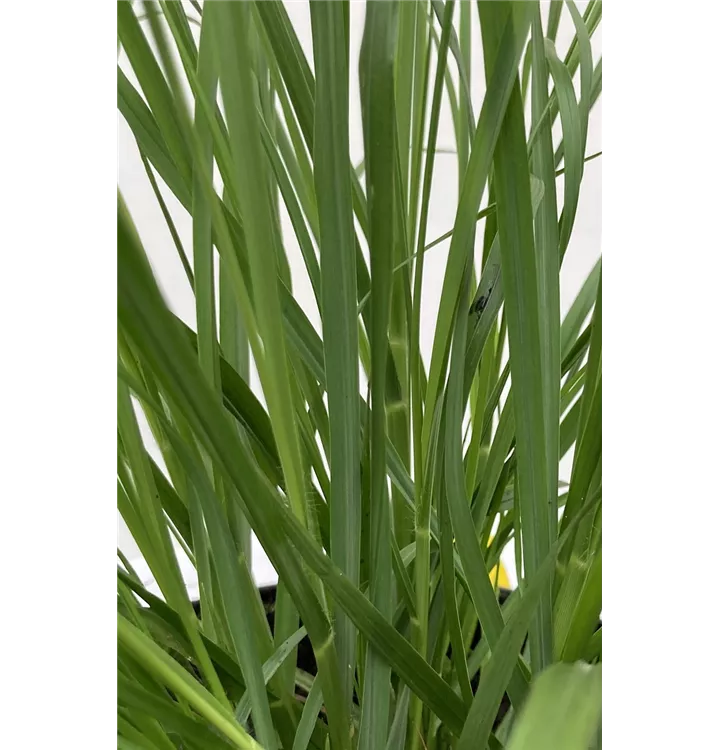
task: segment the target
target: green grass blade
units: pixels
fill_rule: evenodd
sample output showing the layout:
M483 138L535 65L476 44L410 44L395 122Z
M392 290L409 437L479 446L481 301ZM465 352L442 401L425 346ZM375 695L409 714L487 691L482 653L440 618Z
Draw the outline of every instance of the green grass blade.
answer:
M450 26L455 4L454 0L448 0L445 11L446 23L443 28L438 50L427 145L427 152L424 176L416 251L416 263L414 279L412 317L410 339L410 362L412 378L412 412L414 467L414 475L417 486L417 497L421 496L423 469L423 459L421 441L423 416L422 397L419 374L421 367L421 357L419 345L419 339L421 315L421 293L423 282L424 257L429 206L435 159L443 87L442 81L446 67ZM424 516L417 520L421 527Z
M536 129L537 136L531 164L533 172L543 182L544 194L535 219L536 260L538 283L540 318L541 353L543 376L542 382L543 392L547 477L548 521L548 533L550 541L557 537L558 521L558 509L556 505L558 490L559 418L560 367L561 363L560 330L559 267L560 263L558 214L551 131L547 123ZM532 117L535 124L548 104L548 74L543 42L540 6L536 4L532 28L533 77L531 90L532 98Z
M586 368L587 367L583 366L578 368L575 372L571 372L561 387L561 414L565 412L569 405L582 388L585 382Z
M459 83L463 91L462 94L463 104L469 132L473 133L475 129L475 119L471 102L470 82L466 64L456 32L450 24L450 19L445 18L445 6L443 0L431 0L432 9L442 27L448 24L450 33L449 42L449 48L456 63L459 79Z
M592 84L590 102L589 114L601 93L602 87L602 62L600 58L593 72ZM556 167L564 160L564 144L562 139L557 148L554 157L554 163ZM595 158L602 155L602 151L583 158L584 165ZM557 176L565 173L565 168L556 171ZM555 92L551 93L553 97Z
M124 383L118 381L118 424L122 445L126 452L127 469L131 469L131 476L120 475L124 482L124 489L118 496L118 505L124 497L129 501L124 507L120 504L120 509L152 572L165 597L181 614L184 626L213 693L221 701L225 700L214 669L199 638L198 624L187 595L167 527L147 455L141 440L139 430L127 387Z
M529 16L522 4L518 5L517 24L507 24L495 33L493 56L497 62L490 77L472 145L471 154L459 200L438 313L427 386L422 441L422 449L425 453L428 441L430 420L446 370L451 329L455 313L463 270L471 252L475 226L475 218L487 179L496 142L518 67L523 43L528 32Z
M423 396L421 385L422 362L420 350L421 296L423 281L424 257L429 205L434 168L443 87L442 83L446 69L450 27L455 5L454 0L447 0L444 24L438 50L430 117L426 157L416 249L416 263L414 275L413 302L410 335L410 358L413 460L416 506L415 521L416 561L414 565L415 585L417 600L417 621L414 630L413 644L423 657L427 657L429 619L430 581L430 542L431 496L424 488L424 458L422 450ZM414 695L410 702L411 725L409 742L411 750L417 750L417 743L421 736L423 705Z
M470 682L464 644L458 611L455 584L454 555L454 536L452 532L451 521L444 487L439 486L437 490L439 501L440 539L440 554L442 577L444 584L446 615L451 646L453 667L455 669L462 697L467 707L471 705L473 694ZM439 483L443 483L443 473L440 469L437 476Z
M315 84L313 75L283 3L274 2L270 3L260 2L255 4L255 9L261 21L278 61L282 76L290 96L302 133L311 153L313 147L314 127L314 101Z
M180 436L168 427L167 433L190 479L189 491L194 494L189 507L195 507L200 515L198 523L193 526L193 533L206 522L208 543L229 632L238 659L242 665L242 669L255 712L255 721L260 737L267 748L277 747L262 672L260 655L268 650L269 634L260 608L258 618L258 599L246 560L241 554L237 559L235 546L226 516L201 465L189 449L184 446Z
M550 547L545 409L542 360L541 311L539 305L538 272L534 244L528 161L520 90L515 83L496 148L494 163L494 188L496 192L498 225L501 251L501 263L512 372L518 461L517 474L523 500L520 509L525 570L528 581L537 572ZM529 631L531 661L533 670L539 671L552 660L552 620L551 597L549 592L541 598L535 619ZM500 28L513 6L491 3L480 6L482 29ZM491 46L485 45L487 72L491 74Z
M225 406L246 432L251 439L251 445L259 461L268 476L283 487L283 481L279 457L271 422L267 413L250 388L246 379L238 373L242 370L248 374L248 351L241 348L246 345L239 338L242 332L229 326L240 326L241 322L238 318L227 322L227 335L222 346L223 352L219 359L221 384ZM196 334L178 318L174 316L174 322L188 343L196 349ZM227 315L238 316L239 312L233 303ZM231 288L226 294L231 296ZM233 329L235 336L230 335Z
M600 258L561 323L558 273L574 227L585 162L589 115L602 90L602 60L594 62L590 46L603 6L591 0L582 16L568 0L574 39L562 60L555 53L564 2L551 2L542 23L538 3L418 1L412 4L374 0L360 8L311 0L304 10L279 3L207 3L198 10L162 0L118 7L118 107L135 139L155 197L195 297L197 333L169 312L137 232L118 193L118 372L117 505L166 602L148 592L130 568L118 568L118 614L127 625L118 640L118 746L158 750L242 747L244 729L253 747L325 750L429 750L509 747L524 721L523 708L552 661L601 660L602 484L602 291ZM438 151L459 162L459 188L452 227L431 243L426 239ZM445 241L447 259L429 364L420 351L425 252ZM252 532L279 575L272 631L251 575ZM506 607L497 602L493 571L509 543L515 546L519 587ZM358 76L364 149L351 163L359 132L350 121L351 70L365 18ZM322 322L314 321L290 275L299 247ZM180 573L180 547L196 570L202 611L195 614ZM443 94L447 94L457 148L437 148ZM315 676L296 668L297 644L306 631L317 661ZM484 56L486 91L472 92L476 52ZM570 483L557 481L559 459L575 445ZM504 692L512 703L509 715L492 731ZM139 428L145 417L160 458ZM557 178L564 177L563 206L555 199ZM259 378L249 386L250 352ZM601 746L594 727L585 747ZM296 20L311 21L311 38ZM531 90L530 128L524 111ZM478 238L481 274L474 269ZM191 246L180 236L191 226Z
M580 330L596 300L597 289L602 266L602 259L599 258L585 281L565 317L561 327L561 348L562 356L566 355L578 338Z
M546 36L555 43L560 22L561 12L563 8L563 0L551 0L548 19Z
M416 246L417 221L422 180L422 160L424 148L427 107L429 94L429 83L433 49L429 40L430 16L426 13L425 0L419 6L415 27L413 97L414 105L412 114L409 185L408 227L409 237L409 249Z
M583 153L585 153L589 116L591 105L591 93L593 85L593 77L594 69L590 36L585 23L573 0L565 0L575 28L580 69L580 88L581 94L579 106L582 119L582 133Z
M468 150L472 132L469 129L469 124L473 122L473 109L470 96L471 88L471 37L473 4L469 2L461 2L459 6L459 47L466 80L466 86L462 86L459 91L459 134L460 138L457 144L457 150L459 169L459 184L461 184L468 159Z
M533 40L530 38L528 42L524 57L521 73L520 84L522 96L522 100L525 104L529 89L533 57L532 52L532 48ZM544 113L548 116L549 112Z
M197 483L196 490L201 501L209 538L212 546L212 555L229 631L237 653L247 687L247 694L252 706L254 723L260 740L267 750L278 747L263 676L257 635L251 617L252 599L256 594L246 560L241 558L237 564L236 551L229 526L209 483Z
M182 632L182 622L180 616L166 602L150 593L138 582L134 580L118 568L117 575L119 580L130 588L147 606L141 611L152 614L156 621L161 622L164 629L178 643L189 643ZM229 654L206 636L202 635L202 640L213 662L222 678L223 684L229 693L228 686L230 682L243 690L245 689L241 668Z
M424 251L428 251L445 240L451 237L453 233L453 228L428 243L423 248ZM495 203L490 202L488 206L477 213L476 218L477 221L487 217L495 211ZM439 153L438 149L435 149L435 153Z
M463 385L465 400L469 398L469 391L490 333L498 316L499 310L503 301L503 285L501 277L500 257L498 237L491 244L488 256L485 260L482 274L467 313L469 319Z
M475 486L483 475L488 457L489 449L489 440L483 436L483 417L489 390L495 382L498 375L495 360L498 344L499 328L496 320L492 325L487 338L488 347L482 355L481 365L474 375L469 396L469 405L471 417L471 436L465 459L465 477L467 493L472 494Z
M321 303L323 326L325 367L330 431L329 462L331 469L331 536L330 555L352 583L358 584L361 530L361 504L359 466L360 448L358 348L356 313L356 273L353 241L354 235L351 196L351 166L349 151L348 41L345 37L345 9L342 3L312 2L310 6L313 32L316 79L315 117L315 176L319 215L321 276L332 281L322 285ZM350 705L355 664L356 630L343 612L336 612L336 633L338 657L343 669L344 700Z
M561 259L564 256L574 223L577 209L581 178L583 173L583 135L582 120L568 68L558 58L554 44L549 40L545 40L546 57L557 95L563 138L563 145L565 152L566 171L564 177L564 203L561 216L559 245Z
M561 377L567 375L583 358L589 345L594 324L590 323L588 327L580 334L576 341L563 357L561 368ZM509 364L507 364L502 371L493 390L488 398L484 416L483 435L488 436L492 426L492 417L499 403L500 394L504 391L509 375ZM509 403L510 389L507 394L506 403Z
M478 689L474 698L456 750L468 750L475 747L485 747L501 700L521 651L526 631L542 594L549 590L552 574L559 551L565 542L565 538L555 540L549 553L534 577L521 594L515 592L512 596L511 606L505 605L504 610L509 617L497 644L491 651L491 655L487 665L482 671ZM583 520L583 515L576 518L573 527Z
M141 153L145 155L183 206L189 210L191 203L191 181L186 179L175 164L154 117L140 94L134 87L122 70L118 66L117 75L118 109L123 116L134 135Z
M187 255L165 201L161 193L156 179L149 161L138 144L141 159L152 188L153 192L158 203L179 256L189 283L193 290L195 285L194 274L193 270Z
M586 496L601 454L602 426L601 405L602 401L601 386L602 350L602 270L599 275L596 303L589 332L590 336L590 345L583 392L581 396L577 432L577 448L573 459L571 489L562 521L562 529L581 506ZM565 566L568 551L559 560Z
M596 293L596 302L592 318L592 323L589 352L586 371L584 396L582 400L581 414L579 420L579 433L583 434L586 427L594 393L597 389L602 367L602 268L599 273L598 286Z
M220 356L218 361L220 386L224 398L225 382L230 376L225 371L230 370L232 376L239 375L240 387L244 393L250 392L248 387L250 380L250 351L249 340L234 293L231 276L231 272L226 263L220 261L219 274L219 296L218 305ZM230 522L233 528L238 546L243 552L250 567L252 558L251 541L251 528L236 502L230 502ZM271 426L267 424L265 441L271 445L272 468L280 467ZM238 429L242 440L249 440L245 427ZM255 399L253 404L266 416ZM228 359L222 359L222 355Z
M444 77L443 81L446 92L449 99L449 105L454 133L456 143L460 138L460 116L458 98L450 70L447 68L444 72ZM440 39L434 25L430 25L430 32L434 45L438 48L440 44ZM444 153L457 154L456 149L437 149L437 153ZM454 27L447 27L447 24L440 24L442 28L447 28L447 33L451 33Z
M588 0L582 16L584 22L587 26L592 34L602 13L602 2L599 0ZM572 77L578 67L579 62L577 44L578 46L578 38L574 34L563 62L568 66Z
M197 68L198 50L190 27L188 18L181 3L172 3L165 0L159 0L159 10L169 26L185 70L193 70ZM205 24L200 26L200 39L201 31ZM144 4L149 7L149 2Z
M504 623L494 590L473 523L465 486L461 439L461 433L464 409L463 388L463 376L468 309L469 278L467 265L457 313L457 321L451 353L451 367L447 389L446 406L446 432L444 448L446 494L453 532L466 575L469 588L476 612L493 647L498 642ZM517 671L511 682L509 693L513 703L520 703L527 689L527 684L521 672Z
M350 616L359 630L386 661L391 664L397 674L421 700L455 732L459 732L466 715L466 711L461 700L427 663L410 644L364 596L357 596L357 589L351 585L331 561L298 525L297 519L287 512L277 516L283 531L289 536L304 560L322 579L334 599Z
M143 721L141 717L134 717L135 724L131 724L118 710L117 722L118 730L118 748L130 750L171 750L172 744L166 736L158 736L162 732L153 722ZM171 747L167 748L167 741Z
M172 750L174 744L154 720L142 715L136 714L132 715L125 709L118 706L117 717L117 725L118 733L117 740L118 748L134 750L156 750L160 748L164 750Z
M276 88L285 122L276 122L275 137L277 146L285 163L313 234L318 236L318 222L316 198L313 188L314 181L312 164L301 131L276 59L273 55L267 54L272 81ZM259 24L260 31L264 31L263 25Z
M396 38L397 5L392 2L371 2L367 4L365 26L360 57L360 85L364 131L369 220L369 244L372 285L370 304L371 331L370 335L372 368L370 386L371 410L370 443L370 598L380 613L389 618L392 612L391 589L390 522L386 480L386 378L389 349L386 334L391 303L394 233L394 171L395 157L394 62ZM368 646L362 700L362 713L358 745L361 750L370 750L385 746L389 727L390 666L373 645Z
M323 698L321 688L320 680L314 680L308 694L296 732L292 750L306 750L309 745L318 713L321 707Z
M584 358L589 347L591 335L593 330L593 322L592 319L581 333L574 344L564 356L562 364L562 376L572 371L572 369L579 367Z
M315 80L299 41L282 2L255 3L256 11L269 41L269 45L289 94L299 126L310 153L314 147L314 110ZM363 232L367 233L366 202L356 173L352 169L352 195L355 214ZM369 290L369 275L357 240L355 244L357 275L357 287L362 298Z
M499 238L496 235L490 244L490 248L483 261L483 270L470 308L470 328L467 338L467 349L464 379L465 401L469 396L469 390L491 331L497 319L499 310L503 302L503 284L501 280ZM543 183L532 176L531 183L531 199L534 212L538 210L544 194Z
M130 231L125 210L120 204L118 211L118 314L122 327L147 360L210 454L221 463L238 492L244 511L276 570L288 585L314 646L320 673L327 682L329 725L339 747L346 747L348 742L342 739L342 727L349 727L343 716L343 702L333 699L340 695L337 688L338 670L330 626L320 603L292 548L288 547L279 528L277 515L286 511L241 443L221 405L214 399L199 371L195 356L164 304L135 235Z
M504 463L515 437L515 429L513 403L509 396L501 413L495 435L492 441L487 460L472 511L472 515L475 528L482 529L489 512L490 502L499 483L504 467Z
M600 727L601 701L601 666L588 667L584 664L565 665L558 663L537 678L525 707L518 719L511 735L507 750L588 750Z
M531 186L534 206L538 206L543 196L543 183L531 174ZM476 218L476 222L494 214L496 209L495 201L490 200L488 206L477 213ZM424 246L424 251L428 251L445 240L451 237L453 233L453 228L433 240ZM601 156L602 152L597 152L583 159L585 163ZM559 169L555 171L555 176L558 177L564 173L565 169ZM482 265L485 265L484 259L488 257L488 253L485 250L482 260ZM492 240L495 233L491 236L490 232L486 232L485 237L490 235ZM529 144L529 151L531 154L531 147ZM437 148L436 153L441 152ZM491 247L490 241L487 247ZM413 257L419 255L416 252Z
M301 627L285 640L280 645L272 655L262 666L262 671L265 684L267 684L296 647L306 635L306 629ZM249 698L249 691L247 691L238 704L235 710L235 716L241 725L245 726L250 714L251 708L251 704Z
M602 397L601 377L599 376L598 383L592 398L590 408L583 431L579 428L578 446L571 476L571 482L565 511L561 523L562 529L569 524L572 518L585 502L594 473L599 463L602 447L601 413Z
M484 667L492 654L486 638L483 634L479 641L471 652L468 659L469 674L472 679L480 669ZM505 621L510 622L516 610L519 603L523 601L521 592L515 588L509 595L502 607L502 611Z
M416 600L416 594L402 556L402 552L399 546L394 533L392 529L390 542L391 546L392 562L392 567L395 575L398 595L403 600L411 618L415 618L417 609Z
M261 375L263 389L268 405L287 484L287 492L293 509L300 519L306 519L304 484L299 451L299 445L288 382L289 375L281 316L276 265L279 254L278 239L272 228L273 222L266 168L263 156L258 119L255 108L244 103L253 101L254 95L248 46L250 8L240 3L211 5L217 14L215 25L220 61L220 81L233 148L232 153L237 174L252 177L238 181L238 194L248 252L257 318L263 341L267 367Z
M157 721L165 731L175 733L202 747L206 747L212 750L228 750L236 746L229 742L223 737L210 730L207 724L187 715L178 703L170 700L158 693L151 692L119 672L117 678L118 704L124 708L131 709Z
M152 671L171 689L190 703L194 709L242 750L261 750L261 746L252 739L237 723L229 712L220 704L211 695L202 685L192 678L169 656L158 646L121 616L118 616L117 632L119 642L147 669Z
M272 140L272 136L265 121L261 118L260 123L262 141L273 171L273 175L277 182L289 216L312 287L316 301L321 307L320 271L310 234L295 191L297 183L296 179L292 182L278 150Z
M397 34L397 47L394 70L397 149L399 172L404 190L404 199L408 200L410 179L410 169L409 165L413 106L413 89L415 42L415 34L420 8L418 3L400 3L398 7Z
M602 15L602 2L599 0L589 0L582 17L588 31L589 37L592 37L600 22ZM580 60L578 42L579 44L578 35L574 35L566 55L563 61L567 68L572 78L579 66ZM551 114L551 119L552 125L555 120L558 113L556 98L556 92L553 91L550 98Z
M578 420L580 405L580 401L572 406L570 410L562 420L560 430L559 458L563 458L569 449L576 441L578 432Z
M386 750L404 750L406 741L407 721L409 706L410 691L403 685L396 703L394 715L387 742Z
M404 464L409 467L411 460L411 442L409 372L409 323L411 316L410 283L408 266L409 252L406 222L406 188L398 160L398 150L394 150L396 162L394 182L395 198L395 227L394 256L391 281L390 308L388 333L390 354L386 388L387 434ZM401 547L409 543L415 523L413 516L408 513L405 504L392 502L398 489L391 485L393 530ZM401 267L399 272L395 272L396 265ZM400 9L408 4L399 3Z
M198 145L196 160L202 160L202 166L194 165L193 174L193 187L192 224L195 307L197 326L197 347L200 366L211 386L219 392L219 372L215 288L214 248L212 238L212 211L211 198L203 192L201 174L205 172L211 175L213 170L213 140L210 124L201 106L195 110L194 129ZM210 23L206 21L201 28L199 53L197 61L197 77L205 97L210 101L215 101L217 93L218 77L212 47L214 40ZM179 5L165 8L165 14L169 19L174 15L184 16ZM220 478L215 474L214 485L219 494L223 492Z
M583 655L584 660L590 663L596 660L600 661L602 657L602 627L600 627L589 640Z
M601 612L602 600L602 550L600 547L593 557L580 594L575 604L572 615L559 658L563 661L569 662L581 659L589 645L590 640L594 633Z
M185 183L190 185L192 172L192 162L188 146L180 125L180 117L171 91L129 2L121 2L117 7L118 32L123 48L127 54L170 155Z

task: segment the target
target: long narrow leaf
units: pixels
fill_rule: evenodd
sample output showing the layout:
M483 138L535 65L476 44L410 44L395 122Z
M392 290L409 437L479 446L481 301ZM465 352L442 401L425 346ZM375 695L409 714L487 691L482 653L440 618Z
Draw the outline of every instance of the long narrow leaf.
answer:
M581 664L569 665L555 665L538 677L528 701L512 733L506 750L588 750L599 728L601 704L601 666L589 667Z
M535 575L548 551L550 543L546 434L546 415L544 396L539 305L538 272L535 254L530 196L530 186L523 111L518 83L515 83L496 149L494 164L494 188L496 192L498 225L501 247L501 264L505 301L516 420L517 462L517 477L521 490L520 516L527 579ZM551 596L549 591L540 601L536 617L529 631L532 668L537 672L552 660ZM480 5L482 29L500 28L512 14L509 6L495 3ZM487 75L491 74L492 46L485 45Z
M390 617L392 609L390 567L389 511L386 482L386 375L389 349L386 334L390 312L394 235L394 196L395 131L393 58L395 53L397 8L394 2L368 3L360 60L360 78L366 159L369 219L369 242L372 282L372 295L370 300L372 377L371 381L370 484L370 594L372 602L385 617ZM362 701L362 716L359 739L360 750L385 747L389 726L390 667L372 644L367 651Z
M322 284L322 311L330 436L331 496L331 546L330 555L353 583L358 584L361 531L361 507L359 465L360 450L358 348L356 313L356 274L354 257L349 146L347 43L345 32L343 3L311 2L311 11L315 61L317 74L315 108L315 175L319 214L322 277L332 282ZM350 704L354 674L356 632L350 620L340 610L336 616L338 658L343 669L344 699Z
M242 750L262 750L260 746L236 723L231 715L198 683L179 667L173 659L120 615L118 619L118 638L141 662L161 676L168 686L184 697L193 707Z

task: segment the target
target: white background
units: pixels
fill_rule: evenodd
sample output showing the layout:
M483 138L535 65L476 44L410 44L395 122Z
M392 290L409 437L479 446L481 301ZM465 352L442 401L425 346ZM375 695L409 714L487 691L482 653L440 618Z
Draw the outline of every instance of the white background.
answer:
M194 298L159 207L154 197L130 129L118 113L118 184L138 229L161 287L171 308L191 326L195 326ZM561 272L561 313L565 313L601 252L601 190L602 156L586 164L576 222ZM452 153L439 153L436 157L433 188L427 231L428 241L443 234L453 226L458 194L456 156ZM445 241L426 255L422 301L421 352L427 363L430 356L449 242ZM358 164L363 154L357 65L363 27L364 2L353 2L351 6L350 71L350 149L353 163ZM294 294L316 328L321 332L321 324L311 288L288 217L283 210L282 219L285 246L292 271ZM474 5L473 16L471 87L474 110L478 117L485 87L478 18ZM308 2L289 2L286 7L312 67L311 28ZM191 250L191 218L166 188L163 192L185 247ZM455 149L455 144L448 100L445 94L437 142L439 149ZM273 582L277 577L255 539L252 568L259 583ZM600 97L592 111L586 154L602 150ZM568 10L564 9L556 42L558 54L564 56L575 32ZM144 568L129 532L118 514L118 542L120 547L140 569ZM504 563L512 584L516 581L513 548L509 544L504 553ZM600 25L592 38L594 65L601 55L601 29ZM560 475L565 481L569 478L573 448L561 462ZM131 70L123 54L119 63L134 82ZM183 562L191 587L194 577L186 558ZM563 179L558 178L559 204L562 199ZM252 385L261 398L255 370ZM481 253L481 225L476 248ZM161 462L160 454L154 450L154 457ZM586 2L577 4L582 13ZM149 430L144 432L151 444Z

